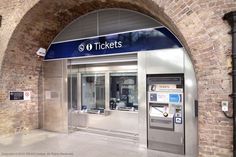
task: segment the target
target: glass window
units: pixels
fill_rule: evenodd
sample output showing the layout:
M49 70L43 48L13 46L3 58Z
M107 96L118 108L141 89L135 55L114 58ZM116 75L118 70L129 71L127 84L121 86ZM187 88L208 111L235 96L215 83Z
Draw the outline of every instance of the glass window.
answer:
M138 108L137 93L138 95L137 86L137 73L114 73L110 74L110 109L127 110L137 110Z
M72 74L68 76L68 109L77 110L77 76L76 74Z
M104 112L105 104L105 75L103 74L82 74L81 77L82 77L81 81L82 85L82 104L81 109L89 113L102 113Z

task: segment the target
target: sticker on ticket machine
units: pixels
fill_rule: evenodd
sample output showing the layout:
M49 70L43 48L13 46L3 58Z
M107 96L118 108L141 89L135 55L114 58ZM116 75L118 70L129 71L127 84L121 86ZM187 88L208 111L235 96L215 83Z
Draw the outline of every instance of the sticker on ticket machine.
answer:
M182 94L176 94L178 93L174 94L169 94L169 103L181 103L182 101Z
M157 96L157 102L160 103L169 103L169 94L167 93L158 93Z

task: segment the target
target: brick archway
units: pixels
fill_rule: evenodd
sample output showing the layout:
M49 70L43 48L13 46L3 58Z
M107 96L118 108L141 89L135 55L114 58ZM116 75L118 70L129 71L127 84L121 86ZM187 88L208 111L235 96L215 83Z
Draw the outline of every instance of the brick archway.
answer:
M198 81L199 99L199 152L200 156L207 156L212 155L219 156L231 154L232 150L232 121L225 118L221 111L219 103L223 100L231 100L227 97L231 92L231 78L227 75L230 69L227 65L228 55L230 52L230 36L226 35L229 28L221 19L223 12L218 5L216 4L209 5L208 2L192 1L185 2L183 1L167 1L163 2L148 0L144 1L140 0L135 1L129 0L101 0L79 1L73 0L69 1L49 1L41 0L28 11L14 30L7 47L2 63L0 81L1 93L7 93L12 90L31 90L33 93L32 101L26 103L8 101L8 94L2 94L0 121L0 134L11 133L38 127L38 114L40 101L38 102L41 74L41 66L42 60L37 58L35 54L36 50L40 47L47 47L58 33L68 24L76 18L91 11L104 8L109 8L113 7L122 8L138 11L153 17L169 27L178 37L188 51L194 65Z

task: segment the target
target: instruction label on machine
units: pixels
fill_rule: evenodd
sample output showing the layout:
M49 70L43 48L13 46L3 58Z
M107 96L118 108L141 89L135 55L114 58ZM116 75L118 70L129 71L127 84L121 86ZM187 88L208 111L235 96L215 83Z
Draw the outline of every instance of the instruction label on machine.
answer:
M157 84L156 87L157 90L165 90L176 89L176 85L172 84Z
M182 94L178 93L169 93L163 92L160 92L156 93L152 93L150 94L152 102L153 101L156 99L156 102L159 103L172 103L177 104L182 102Z
M182 117L175 117L175 123L178 124L182 124Z
M168 103L169 101L169 94L167 93L158 93L157 96L157 102L160 103Z

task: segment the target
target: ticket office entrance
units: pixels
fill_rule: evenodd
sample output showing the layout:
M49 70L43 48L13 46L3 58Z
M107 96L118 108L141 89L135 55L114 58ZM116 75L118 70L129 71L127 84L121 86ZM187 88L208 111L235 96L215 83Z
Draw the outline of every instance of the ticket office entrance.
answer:
M196 98L196 81L195 76L191 62L188 56L182 48L177 48L173 49L159 50L139 52L131 55L129 54L124 55L95 57L90 58L44 62L44 69L44 129L53 131L64 132L73 131L83 129L91 129L99 131L103 133L111 133L116 136L128 137L136 140L139 145L143 147L180 154L189 154L195 157L197 150L197 129L194 104ZM175 75L181 76L181 83L167 81ZM163 84L172 89L154 89L154 85L161 88ZM158 79L150 82L149 80Z
M102 63L90 64L88 61L87 64L76 64L67 66L69 70L68 79L68 98L69 120L69 128L73 130L84 129L92 129L102 131L106 131L125 134L124 133L135 135L138 135L138 96L137 69L137 61L120 62L116 61L112 63Z
M195 75L193 66L189 57L183 46L175 36L167 28L156 21L141 14L127 10L114 9L97 11L77 20L60 33L48 49L43 66L43 113L41 117L44 129L52 131L63 132L67 132L82 129L91 129L116 135L134 138L141 147L191 156L197 156L197 119L195 115L195 100L197 100L197 88ZM181 76L181 83L167 82L169 89L154 89L154 86L159 87L165 87L166 81L159 82L159 78L169 78L175 75ZM156 81L148 81L151 77L156 78ZM76 28L85 28L89 30L85 31ZM107 16L112 16L112 20L108 20ZM91 25L90 21L99 23ZM116 24L114 17L119 18ZM121 43L118 47L115 43ZM104 22L99 22L102 18Z

